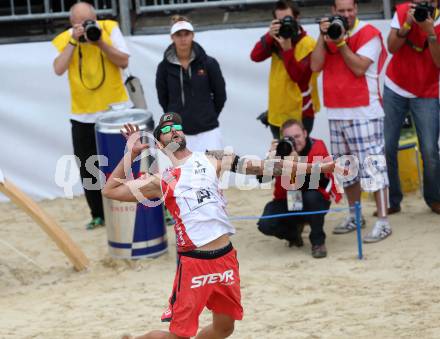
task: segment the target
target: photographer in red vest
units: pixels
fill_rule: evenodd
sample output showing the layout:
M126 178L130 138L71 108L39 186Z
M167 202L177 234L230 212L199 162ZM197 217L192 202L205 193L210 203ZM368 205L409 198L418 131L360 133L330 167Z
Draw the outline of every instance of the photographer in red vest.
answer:
M274 199L265 205L263 216L300 211L317 211L329 209L332 199L338 202L341 198L341 194L337 192L333 174L320 174L319 176L305 175L300 179L299 175L294 179L298 187L293 187L290 177L276 177L275 182ZM324 227L325 214L315 214L304 216L295 216L266 219L259 219L257 228L264 234L287 240L290 246L295 245L299 247L303 245L301 234L305 223L309 223L311 230L309 237L312 247L312 257L321 259L327 255ZM307 162L312 163L329 156L326 146L322 140L310 138L302 123L294 119L289 119L281 127L282 140L273 140L269 157L280 156L296 156L307 157Z
M335 158L342 156L351 156L353 164L358 162L358 174L344 181L344 188L351 210L345 220L332 231L336 234L344 234L356 230L354 204L361 199L361 190L374 193L378 214L378 218L371 231L364 237L363 242L378 242L391 234L391 228L387 216L387 202L388 178L384 153L384 113L380 98L379 87L379 74L384 64L387 55L379 30L357 18L358 7L355 0L335 0L332 8L333 16L320 20L320 35L316 47L311 56L311 67L313 71L323 71L323 100L326 107L329 121L331 146L332 153ZM365 221L362 217L362 226L365 227Z
M401 209L400 204L403 198L399 178L397 156L401 127L409 110L411 113L416 129L423 161L423 192L425 201L433 212L440 214L440 182L437 177L440 172L440 165L438 141L439 137L439 84L440 46L438 40L440 33L440 20L436 2L427 1L423 2L417 0L412 3L407 2L396 6L396 11L391 23L391 28L388 38L388 49L393 55L386 72L384 92L385 128L387 132L385 136L386 157L390 180L390 206L389 213L398 213Z

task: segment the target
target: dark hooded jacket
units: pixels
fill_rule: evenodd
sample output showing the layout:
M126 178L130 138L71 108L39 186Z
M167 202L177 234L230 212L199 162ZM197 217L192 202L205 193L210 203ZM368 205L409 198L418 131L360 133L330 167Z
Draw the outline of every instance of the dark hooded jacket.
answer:
M159 102L165 112L176 112L181 114L183 122L183 130L185 134L192 135L211 130L219 126L218 117L223 107L226 100L226 94L225 83L218 62L213 58L207 55L203 48L194 41L190 64L187 71L181 66L177 57L174 45L172 43L165 52L163 59L158 66L156 76L156 86Z

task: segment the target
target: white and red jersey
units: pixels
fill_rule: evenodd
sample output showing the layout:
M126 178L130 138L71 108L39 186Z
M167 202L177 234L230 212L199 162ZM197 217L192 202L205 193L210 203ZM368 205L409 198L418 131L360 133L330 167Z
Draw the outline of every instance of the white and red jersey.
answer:
M186 161L183 165L165 170L162 177L161 186L166 206L172 215L175 221L176 240L179 252L191 251L208 243L216 239L225 234L235 234L235 229L229 221L226 211L226 202L219 188L219 182L216 171L213 165L203 152L194 152Z

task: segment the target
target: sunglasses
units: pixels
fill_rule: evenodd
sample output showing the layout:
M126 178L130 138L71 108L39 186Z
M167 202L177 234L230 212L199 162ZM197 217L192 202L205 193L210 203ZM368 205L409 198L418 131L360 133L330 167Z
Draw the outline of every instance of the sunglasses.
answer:
M166 134L170 132L173 127L176 131L182 131L183 128L181 124L174 124L172 125L168 125L161 128L160 127L160 131L162 134Z

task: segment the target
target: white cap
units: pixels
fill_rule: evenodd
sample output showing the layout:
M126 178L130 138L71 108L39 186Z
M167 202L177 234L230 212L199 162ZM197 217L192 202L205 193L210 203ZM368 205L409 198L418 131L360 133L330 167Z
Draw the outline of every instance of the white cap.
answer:
M192 32L194 31L192 24L186 21L178 21L171 27L171 31L170 34L172 35L179 31L184 30L186 30Z

